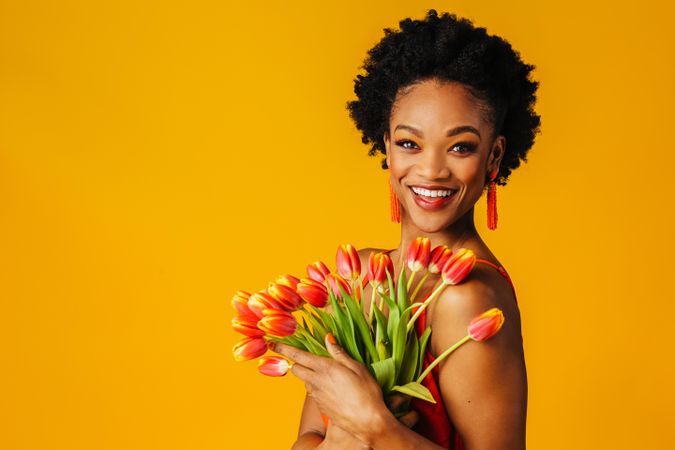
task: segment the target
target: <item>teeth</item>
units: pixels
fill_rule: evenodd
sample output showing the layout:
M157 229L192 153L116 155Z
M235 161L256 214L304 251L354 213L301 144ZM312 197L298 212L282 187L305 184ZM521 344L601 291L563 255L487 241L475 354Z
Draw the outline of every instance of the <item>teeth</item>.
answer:
M429 190L413 186L412 189L416 194L425 196L430 197L440 197L438 196L445 197L449 196L455 191L449 190Z

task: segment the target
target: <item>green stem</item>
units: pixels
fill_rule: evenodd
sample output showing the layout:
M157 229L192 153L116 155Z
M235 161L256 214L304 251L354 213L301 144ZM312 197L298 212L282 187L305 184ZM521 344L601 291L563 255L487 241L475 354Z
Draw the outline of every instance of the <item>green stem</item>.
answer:
M376 307L375 303L376 297L376 288L372 286L372 291L371 298L369 314L368 319L369 325L372 325L373 313L374 308Z
M426 273L417 285L415 289L410 298L410 303L413 303L416 296L422 286L430 274L429 270Z
M413 281L417 273L416 271L412 271L410 278L408 281L406 289L407 292L409 292ZM401 269L405 271L405 267L401 267L403 268Z
M468 334L452 346L446 350L433 361L419 376L416 381L417 383L421 383L426 377L438 364L455 350L466 342L471 339L471 336Z
M427 308L429 304L447 285L443 283L437 287L433 292L417 310L413 316L410 320L407 325L407 329L409 332L412 328L416 320L422 312Z

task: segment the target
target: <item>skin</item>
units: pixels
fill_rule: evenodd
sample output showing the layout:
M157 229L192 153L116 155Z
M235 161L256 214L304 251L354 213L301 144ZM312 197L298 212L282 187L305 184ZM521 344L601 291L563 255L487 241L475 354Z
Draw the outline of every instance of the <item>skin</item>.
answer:
M395 280L404 266L405 251L416 236L428 236L433 247L444 244L454 251L463 247L473 250L477 257L501 265L478 234L474 224L474 207L484 191L486 175L499 167L506 147L505 137L495 134L486 105L476 98L461 84L430 79L415 84L399 92L393 106L388 130L384 136L391 183L401 203L401 241L397 249L390 253L395 267ZM441 395L449 415L468 450L524 450L527 401L527 378L521 336L520 316L509 282L494 269L484 264L476 264L469 277L458 285L445 289L427 310L427 319L433 331L429 350L435 357L467 334L466 327L474 317L493 307L501 308L506 320L501 330L489 340L481 343L469 341L438 366ZM333 358L319 357L279 343L274 347L275 351L296 361L291 371L305 382L308 393L303 410L298 438L292 449L441 449L437 445L410 429L416 418L401 423L390 412L378 386L365 367L353 360L338 346L325 342ZM416 205L410 185L437 184L459 190L453 200L440 211L427 211ZM359 253L364 268L370 253L381 249L361 249ZM421 292L428 292L439 278L430 276ZM365 309L369 310L370 290L368 285L363 296ZM330 418L327 429L321 418L321 411ZM459 130L448 137L447 130Z

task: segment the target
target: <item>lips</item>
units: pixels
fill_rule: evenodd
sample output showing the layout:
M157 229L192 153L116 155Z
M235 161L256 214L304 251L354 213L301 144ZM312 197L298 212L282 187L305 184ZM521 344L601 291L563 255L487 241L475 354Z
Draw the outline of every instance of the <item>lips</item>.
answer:
M421 195L416 194L410 187L410 189L416 204L423 209L430 211L436 211L441 209L451 202L457 194L457 190L454 190L450 196L444 197L428 197ZM423 187L421 186L415 186L418 187ZM444 189L448 190L447 188Z

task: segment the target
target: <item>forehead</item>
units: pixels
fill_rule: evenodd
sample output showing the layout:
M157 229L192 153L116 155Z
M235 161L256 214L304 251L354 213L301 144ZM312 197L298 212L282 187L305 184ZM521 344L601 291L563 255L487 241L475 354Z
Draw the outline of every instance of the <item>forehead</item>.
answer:
M471 125L479 129L486 129L490 127L488 120L488 110L485 103L474 97L468 89L460 83L434 80L423 81L399 90L393 105L390 118L390 126L394 127L398 124L403 123L428 130L432 132L436 130L442 132L449 127L463 125Z

